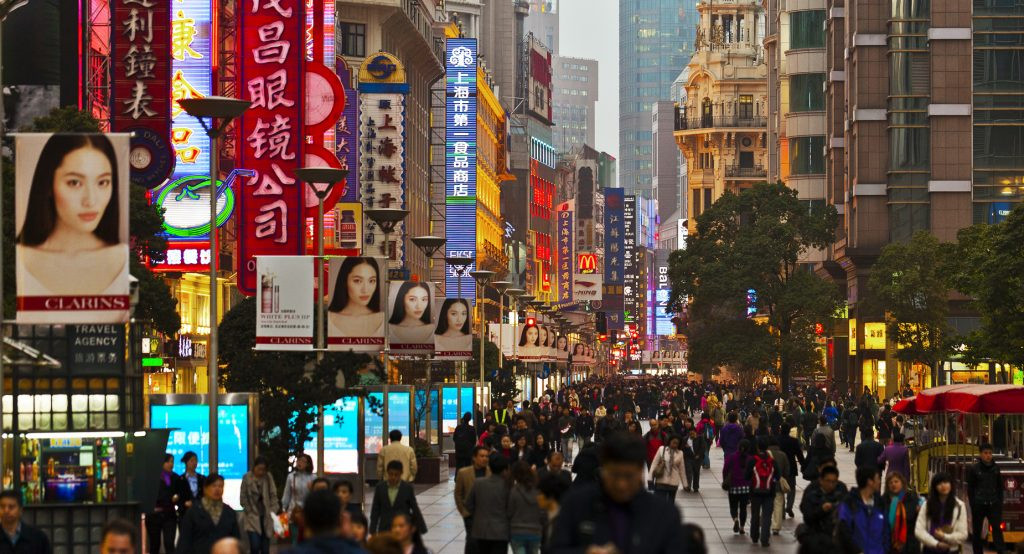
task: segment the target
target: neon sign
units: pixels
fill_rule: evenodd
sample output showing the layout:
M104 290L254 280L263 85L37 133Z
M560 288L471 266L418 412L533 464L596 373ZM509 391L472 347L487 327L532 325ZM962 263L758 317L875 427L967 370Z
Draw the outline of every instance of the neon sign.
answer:
M181 177L163 186L152 200L153 204L164 209L164 231L169 236L183 238L205 238L209 232L209 217L208 213L210 198L210 177L198 175ZM230 218L235 208L235 195L231 187L234 181L239 177L253 177L255 172L243 169L235 169L230 172L224 181L218 181L217 194L217 227L222 227Z
M477 39L448 38L446 42L446 145L445 149L446 199L446 216L447 256L476 258L477 251L476 234L477 96ZM446 277L446 297L456 297L460 283L465 298L475 298L476 282L467 272L460 277L450 270Z

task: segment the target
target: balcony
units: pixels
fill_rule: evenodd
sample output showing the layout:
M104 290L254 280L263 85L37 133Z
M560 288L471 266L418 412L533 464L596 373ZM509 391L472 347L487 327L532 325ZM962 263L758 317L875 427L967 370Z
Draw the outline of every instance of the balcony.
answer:
M702 130L720 128L766 129L767 125L767 118L762 116L710 116L690 118L685 117L683 112L679 112L676 117L675 126L675 131Z
M728 179L766 179L767 175L766 169L762 166L745 167L736 165L725 166L725 177Z

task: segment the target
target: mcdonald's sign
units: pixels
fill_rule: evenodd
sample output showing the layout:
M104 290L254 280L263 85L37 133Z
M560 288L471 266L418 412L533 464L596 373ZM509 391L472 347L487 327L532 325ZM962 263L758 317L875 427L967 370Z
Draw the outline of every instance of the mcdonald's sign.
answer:
M577 257L577 274L593 274L598 272L598 258L596 253L579 253Z

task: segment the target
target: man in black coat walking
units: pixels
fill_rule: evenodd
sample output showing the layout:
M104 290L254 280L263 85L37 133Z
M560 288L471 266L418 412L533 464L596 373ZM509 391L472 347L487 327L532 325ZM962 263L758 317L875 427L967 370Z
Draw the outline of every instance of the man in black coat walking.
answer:
M1004 500L1003 484L1000 470L993 460L993 448L991 444L981 444L978 461L969 468L966 477L968 496L971 512L971 537L974 554L982 554L984 543L981 534L984 519L988 518L988 524L992 530L992 539L999 554L1006 553L1002 528L1002 507Z
M856 468L868 467L878 469L878 458L882 455L884 448L881 444L874 439L873 432L869 427L861 430L864 433L862 442L856 447L855 454L855 464Z
M473 450L476 445L477 437L476 431L470 423L472 419L472 415L467 411L453 433L453 439L455 451L456 465L456 471L461 468L470 465Z
M4 530L0 535L0 554L52 554L52 549L49 539L41 530L22 521L22 506L20 494L12 490L5 490L0 493L0 524ZM17 540L11 541L13 536Z

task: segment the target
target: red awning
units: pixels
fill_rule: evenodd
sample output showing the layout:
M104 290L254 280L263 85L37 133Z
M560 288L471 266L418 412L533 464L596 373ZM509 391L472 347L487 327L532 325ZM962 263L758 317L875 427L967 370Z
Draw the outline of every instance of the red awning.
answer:
M892 410L897 413L908 415L919 415L919 414L916 408L916 397L909 397L905 398L902 398L893 405Z
M916 397L915 405L917 412L921 414L947 411L945 404L946 394L963 388L973 386L966 384L954 384L952 385L946 385L923 390Z
M942 386L924 390L914 399L913 406L917 413L934 413L939 412L996 414L1007 413L1020 414L1024 413L1024 386L1008 385L959 384Z

